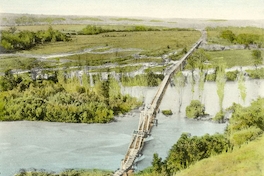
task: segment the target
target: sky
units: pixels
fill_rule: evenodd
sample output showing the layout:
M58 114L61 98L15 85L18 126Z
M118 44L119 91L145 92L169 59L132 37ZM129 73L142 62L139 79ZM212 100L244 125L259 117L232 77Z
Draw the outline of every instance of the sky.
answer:
M99 16L113 16L142 17L165 18L198 18L221 19L264 19L264 0L0 0L0 13L19 13L38 14L61 15L76 15Z

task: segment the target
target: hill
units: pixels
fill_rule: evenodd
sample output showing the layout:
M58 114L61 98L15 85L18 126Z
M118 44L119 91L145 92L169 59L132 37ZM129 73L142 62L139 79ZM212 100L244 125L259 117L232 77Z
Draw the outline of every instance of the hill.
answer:
M259 176L264 175L264 152L263 148L264 144L264 134L262 137L245 145L240 148L236 149L231 153L224 153L220 155L205 159L193 165L189 168L181 172L176 176L187 176L191 175L200 176L227 176L225 175L232 176Z

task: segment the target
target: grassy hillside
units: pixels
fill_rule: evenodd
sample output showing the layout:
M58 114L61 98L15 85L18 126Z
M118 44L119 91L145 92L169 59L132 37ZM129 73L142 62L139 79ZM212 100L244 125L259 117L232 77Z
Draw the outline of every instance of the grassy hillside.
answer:
M220 155L203 160L190 167L189 169L184 170L180 173L175 175L180 176L187 176L191 175L200 176L227 176L225 175L232 176L259 176L264 175L264 152L263 148L264 144L264 134L260 138L246 145L245 145L240 148L236 149L231 153L224 153Z

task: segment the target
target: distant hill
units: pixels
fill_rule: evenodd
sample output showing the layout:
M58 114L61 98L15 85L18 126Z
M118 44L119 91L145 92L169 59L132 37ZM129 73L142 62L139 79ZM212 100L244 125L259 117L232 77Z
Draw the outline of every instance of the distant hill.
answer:
M7 26L28 25L26 26L35 25L45 25L49 24L53 25L60 24L82 24L105 25L137 25L158 26L162 26L184 28L191 28L200 29L209 26L213 27L218 26L242 26L240 27L248 26L252 26L264 28L264 20L234 20L212 19L194 19L172 18L158 18L136 17L118 17L96 16L84 16L48 15L26 14L1 13L0 13L0 26Z

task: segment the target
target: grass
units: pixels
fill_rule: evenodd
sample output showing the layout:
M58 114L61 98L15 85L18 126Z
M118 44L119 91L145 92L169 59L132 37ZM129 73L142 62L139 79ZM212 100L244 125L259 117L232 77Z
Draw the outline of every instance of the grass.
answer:
M0 57L0 72L2 72L8 69L28 69L37 64L38 63L36 59L34 58L27 58L15 56L10 56L12 57Z
M249 143L249 144L245 145L240 148L236 149L231 153L224 153L220 155L205 159L195 164L188 169L184 170L176 175L179 176L185 176L189 175L202 176L227 176L225 175L234 176L249 176L264 175L264 152L263 148L264 144L264 135L256 140Z
M217 60L222 60L227 64L225 65L229 68L236 66L250 66L254 65L254 60L252 59L251 52L253 51L249 50L227 50L223 51L207 51L206 53L210 56L212 60L211 59L210 63L215 64L219 61Z
M147 51L151 56L151 53L156 53L164 51L169 46L171 50L175 50L180 48L184 46L189 46L196 42L200 35L199 31L149 31L147 32L113 32L109 33L112 37L104 37L107 33L96 35L80 35L74 36L73 40L69 42L59 42L40 45L28 51L24 51L24 53L39 54L49 54L56 53L71 52L81 50L87 48L102 47L107 46L113 48L136 48L141 49Z

